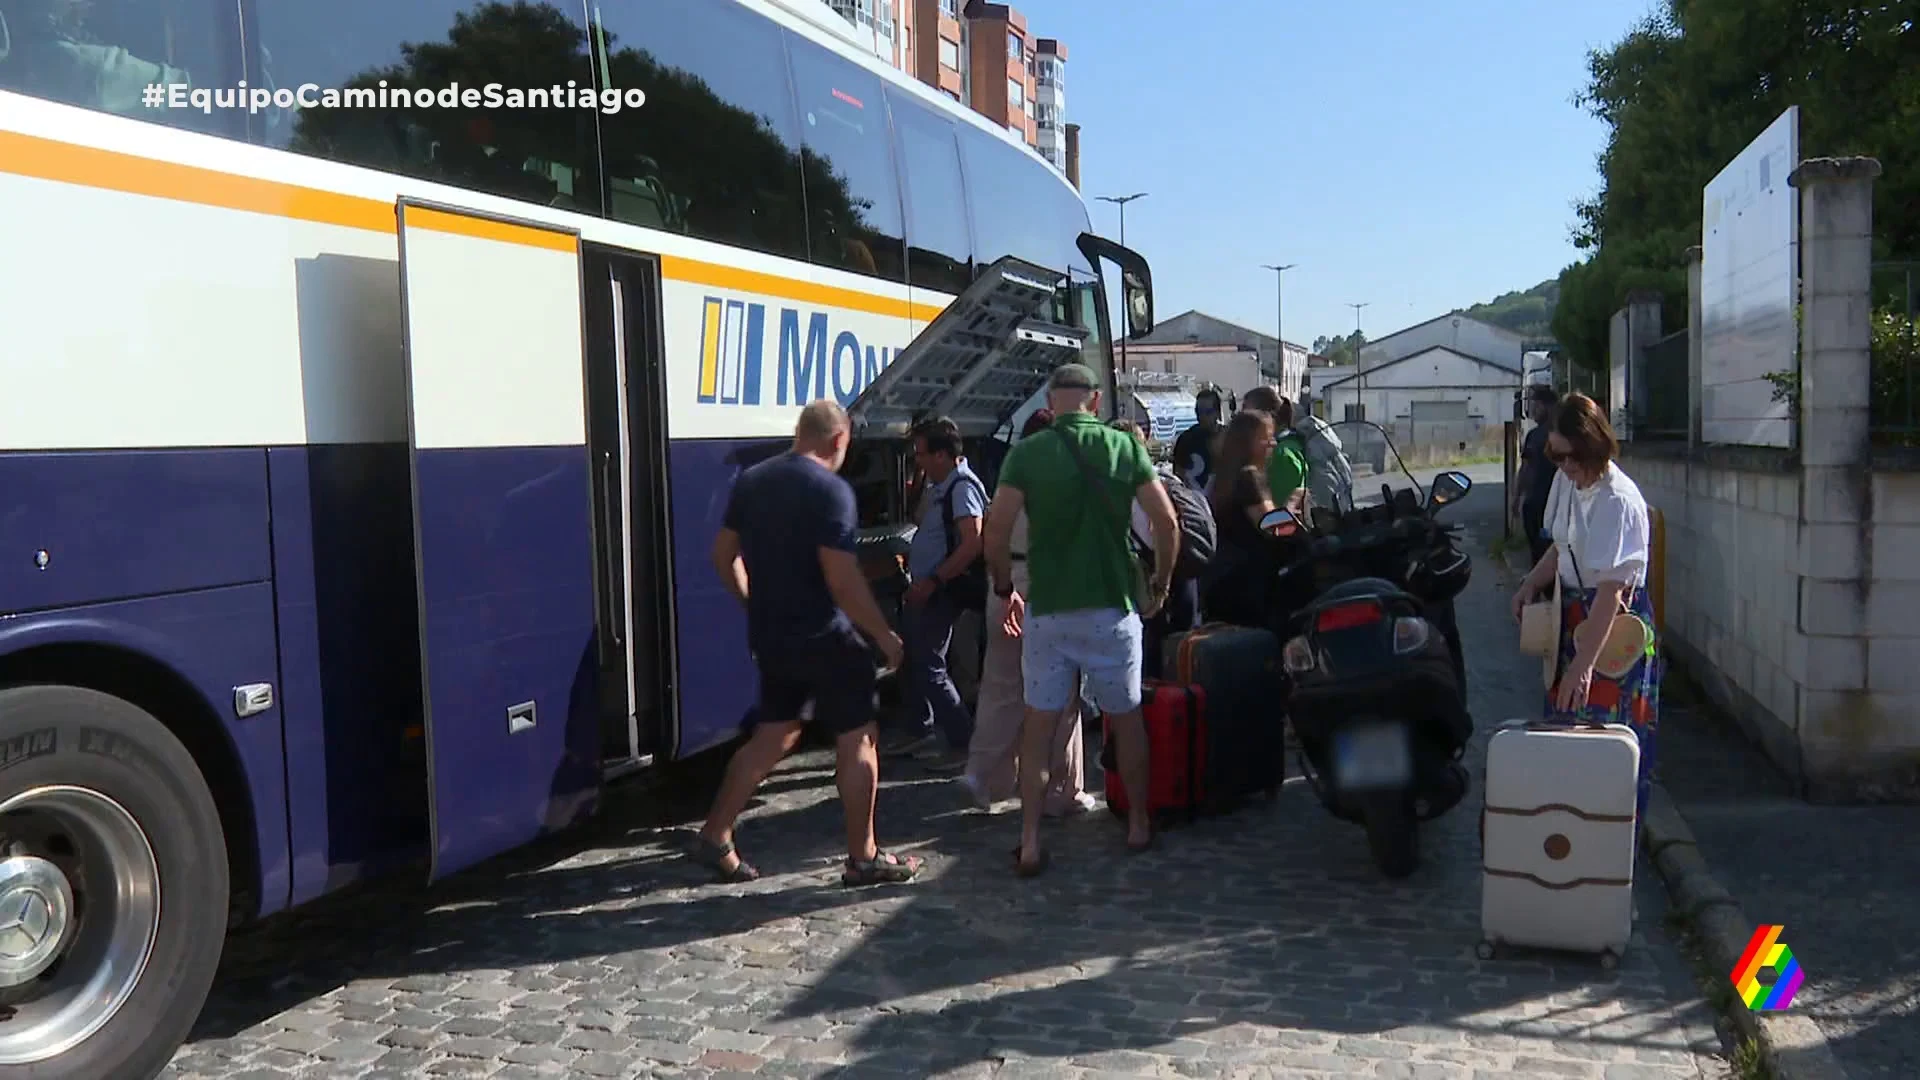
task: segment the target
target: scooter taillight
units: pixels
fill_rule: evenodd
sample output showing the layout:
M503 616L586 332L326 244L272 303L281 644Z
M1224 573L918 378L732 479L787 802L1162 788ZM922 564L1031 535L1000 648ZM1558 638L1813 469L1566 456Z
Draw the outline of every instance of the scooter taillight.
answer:
M1315 623L1315 632L1328 632L1355 628L1379 622L1384 618L1384 611L1381 605L1373 601L1365 601L1331 607L1319 613Z

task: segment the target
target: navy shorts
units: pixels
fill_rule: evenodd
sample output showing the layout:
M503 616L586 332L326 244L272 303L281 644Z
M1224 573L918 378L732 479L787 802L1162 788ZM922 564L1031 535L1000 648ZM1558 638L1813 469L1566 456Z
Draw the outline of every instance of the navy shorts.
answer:
M877 670L873 651L857 630L847 629L807 641L785 645L776 652L756 655L760 677L758 723L815 722L836 737L854 732L875 721L877 710Z

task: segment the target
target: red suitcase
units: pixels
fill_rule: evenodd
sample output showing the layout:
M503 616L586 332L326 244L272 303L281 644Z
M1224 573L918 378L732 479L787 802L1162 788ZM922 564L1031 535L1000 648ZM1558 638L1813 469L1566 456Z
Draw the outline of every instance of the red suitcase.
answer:
M1191 815L1203 801L1207 743L1205 692L1198 686L1143 680L1143 715L1149 750L1149 807L1152 812ZM1131 805L1118 769L1110 723L1103 718L1103 743L1102 760L1108 809L1116 815L1124 815Z

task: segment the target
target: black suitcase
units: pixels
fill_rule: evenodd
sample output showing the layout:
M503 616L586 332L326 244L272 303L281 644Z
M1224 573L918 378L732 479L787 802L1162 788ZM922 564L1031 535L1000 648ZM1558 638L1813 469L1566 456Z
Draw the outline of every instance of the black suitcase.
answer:
M1208 745L1202 814L1228 813L1253 793L1276 795L1285 779L1287 682L1280 664L1280 641L1268 630L1214 623L1168 638L1167 682L1200 687L1206 696Z

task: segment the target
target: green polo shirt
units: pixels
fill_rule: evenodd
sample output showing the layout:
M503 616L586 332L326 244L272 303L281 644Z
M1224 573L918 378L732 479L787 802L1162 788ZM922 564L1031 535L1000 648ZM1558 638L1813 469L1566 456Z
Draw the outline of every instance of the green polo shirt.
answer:
M1028 568L1031 580L1026 609L1035 615L1102 609L1134 610L1126 535L1137 489L1156 475L1148 450L1131 434L1108 427L1097 417L1084 412L1063 415L1047 430L1024 439L1009 452L1001 467L998 483L1022 491L1028 527ZM1070 440L1091 473L1104 478L1108 497L1103 502L1062 440Z
M1269 458L1266 471L1269 488L1276 506L1284 507L1288 500L1297 489L1305 486L1308 469L1302 441L1295 435L1290 433L1280 439Z

